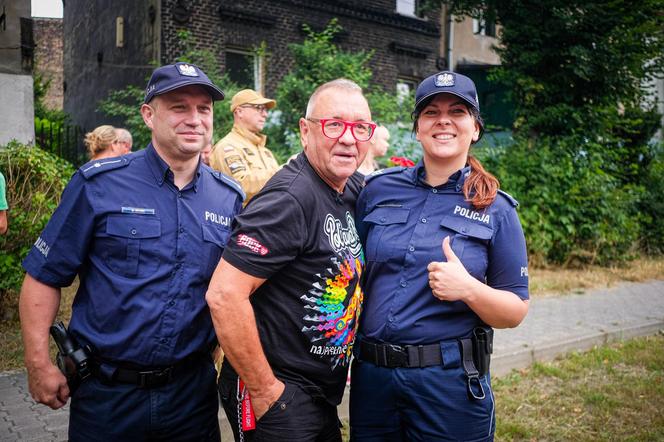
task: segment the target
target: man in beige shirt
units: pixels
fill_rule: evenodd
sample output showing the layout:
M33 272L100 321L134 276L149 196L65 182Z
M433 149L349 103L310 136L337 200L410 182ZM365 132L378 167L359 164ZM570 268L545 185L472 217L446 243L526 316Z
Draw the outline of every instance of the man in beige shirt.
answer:
M215 145L210 156L210 166L236 179L241 185L246 195L245 204L258 192L279 168L278 164L271 151L265 147L267 136L260 134L265 124L268 111L276 105L276 101L264 97L252 89L243 89L233 96L230 107L234 117L234 124L232 130Z

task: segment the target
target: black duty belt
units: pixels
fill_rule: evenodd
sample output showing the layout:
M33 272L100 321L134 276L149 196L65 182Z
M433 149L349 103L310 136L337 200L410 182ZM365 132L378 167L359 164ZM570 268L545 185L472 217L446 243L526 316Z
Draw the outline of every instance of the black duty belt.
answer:
M176 363L170 366L153 368L149 367L131 368L116 365L112 362L108 362L95 358L95 362L93 365L93 373L98 377L104 380L117 383L132 384L146 389L162 387L174 380L180 374L190 370L197 366L196 362L201 360L206 356L201 353L195 353ZM110 379L101 372L100 365L104 365L112 367L112 374Z
M442 365L442 354L440 344L418 345L399 345L383 343L374 343L363 340L359 344L359 351L357 356L359 360L369 362L375 365L383 367L394 368L404 367L409 368L419 367L419 368L438 365Z

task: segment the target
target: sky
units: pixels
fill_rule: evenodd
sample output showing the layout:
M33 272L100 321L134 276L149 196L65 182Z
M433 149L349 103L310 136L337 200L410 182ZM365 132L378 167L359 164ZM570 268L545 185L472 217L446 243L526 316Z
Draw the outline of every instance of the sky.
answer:
M62 18L63 14L63 5L62 0L31 0L31 12L33 17L53 17Z

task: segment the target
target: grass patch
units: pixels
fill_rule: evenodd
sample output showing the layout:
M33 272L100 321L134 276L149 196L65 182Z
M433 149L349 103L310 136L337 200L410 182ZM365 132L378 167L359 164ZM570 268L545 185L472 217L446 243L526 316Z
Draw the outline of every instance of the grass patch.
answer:
M576 353L548 364L537 364L532 367L495 380L493 384L496 401L497 428L496 437L497 441L528 440L574 441L619 440L624 441L664 440L664 373L664 336L661 334L596 348L586 353Z
M579 294L591 289L612 287L622 282L640 282L655 279L664 279L664 257L643 257L620 265L611 267L589 266L577 269L567 268L551 268L545 269L533 268L530 272L530 294L537 297L552 296L563 294Z
M594 348L590 352L572 354L550 363L538 363L525 370L514 371L509 375L493 380L497 420L496 441L647 441L664 440L664 334ZM348 422L344 421L344 441L348 441Z
M20 369L24 368L23 355L23 347L22 343L18 310L18 294L11 294L2 298L5 304L1 310L6 312L6 317L0 321L0 335L2 338L0 341L0 371ZM78 286L78 280L77 278L72 286L62 289L62 294L59 312L56 318L68 323L71 314L71 304ZM56 347L51 338L50 347L52 360L55 360Z

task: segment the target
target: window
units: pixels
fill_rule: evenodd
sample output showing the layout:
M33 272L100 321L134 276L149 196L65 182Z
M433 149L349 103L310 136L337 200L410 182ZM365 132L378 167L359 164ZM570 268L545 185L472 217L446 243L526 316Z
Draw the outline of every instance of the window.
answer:
M417 17L416 10L416 0L396 0L396 12L402 15L414 17Z
M228 50L226 53L226 61L225 72L228 73L229 78L241 87L253 89L260 92L262 91L262 58L253 53L239 50Z
M496 27L495 20L487 16L482 15L478 18L473 18L473 33L476 35L495 37L496 35Z

